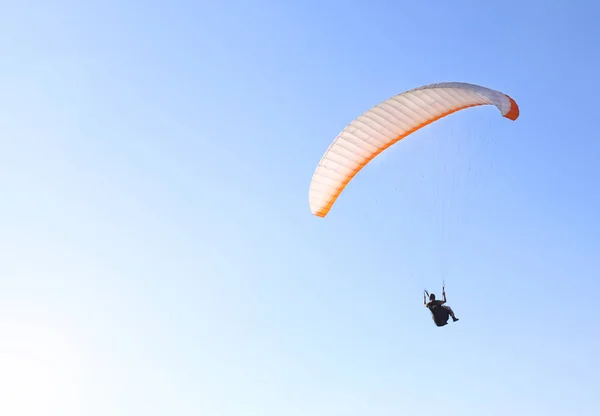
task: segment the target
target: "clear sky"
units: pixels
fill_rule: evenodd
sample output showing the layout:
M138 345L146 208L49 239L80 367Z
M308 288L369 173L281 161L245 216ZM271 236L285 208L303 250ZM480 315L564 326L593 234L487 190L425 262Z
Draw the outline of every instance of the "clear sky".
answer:
M448 416L503 415L597 415L600 378L600 310L594 301L599 291L600 225L598 111L600 58L597 4L583 1L301 1L5 1L0 6L0 415L146 416L163 415L249 416L416 415L438 410ZM356 177L324 220L311 215L308 205L309 181L325 149L348 122L376 103L411 88L440 81L465 81L497 89L516 98L522 117L511 123L492 107L469 109L432 125L386 151ZM438 329L421 302L424 287L438 294L445 278L449 302L461 320Z

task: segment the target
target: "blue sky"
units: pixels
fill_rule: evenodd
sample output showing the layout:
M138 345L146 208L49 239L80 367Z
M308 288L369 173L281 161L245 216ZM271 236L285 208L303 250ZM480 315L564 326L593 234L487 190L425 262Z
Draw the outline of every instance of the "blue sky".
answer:
M597 107L599 65L597 7L591 2L340 2L172 2L3 1L0 17L0 230L0 413L15 415L336 415L415 415L435 409L449 415L590 415L598 408L599 362L597 254L600 248ZM310 215L307 186L320 157L339 131L362 111L401 91L439 81L468 81L510 94L521 106L521 118L510 123L493 108L476 108L456 114L421 131L385 152L355 178L325 220ZM421 303L424 286L438 293L442 279L460 322L437 329Z

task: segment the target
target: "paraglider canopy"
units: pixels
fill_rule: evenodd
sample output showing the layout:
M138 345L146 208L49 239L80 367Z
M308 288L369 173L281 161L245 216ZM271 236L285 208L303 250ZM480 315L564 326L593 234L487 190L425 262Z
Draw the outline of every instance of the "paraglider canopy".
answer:
M326 151L314 173L309 189L309 203L311 211L315 216L325 217L341 193L354 176L376 156L400 140L425 126L453 113L471 107L486 105L495 105L504 117L515 121L519 116L519 107L511 97L498 91L472 84L456 82L448 82L428 85L399 94L373 107L355 119L343 129Z

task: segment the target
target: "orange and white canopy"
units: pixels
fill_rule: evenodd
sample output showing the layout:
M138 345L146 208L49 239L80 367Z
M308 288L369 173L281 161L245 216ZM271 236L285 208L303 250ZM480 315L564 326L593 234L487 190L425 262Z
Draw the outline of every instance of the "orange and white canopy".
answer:
M437 120L460 110L475 106L488 105L495 105L504 117L515 121L519 116L519 107L511 97L500 92L484 87L467 83L449 82L428 85L399 94L373 107L352 121L336 138L324 154L312 178L309 193L309 205L313 214L320 217L325 217L345 187L358 172L376 156L395 143L419 129Z

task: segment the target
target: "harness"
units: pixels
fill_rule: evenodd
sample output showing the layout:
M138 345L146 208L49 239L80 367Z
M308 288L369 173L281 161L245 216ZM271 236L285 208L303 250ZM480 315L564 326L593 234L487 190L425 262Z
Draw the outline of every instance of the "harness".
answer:
M432 318L435 324L439 327L445 326L448 322L450 315L448 310L441 305L436 305L431 308Z

